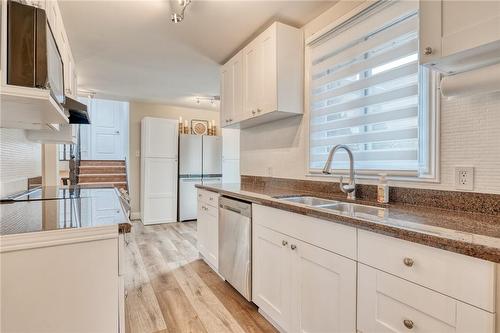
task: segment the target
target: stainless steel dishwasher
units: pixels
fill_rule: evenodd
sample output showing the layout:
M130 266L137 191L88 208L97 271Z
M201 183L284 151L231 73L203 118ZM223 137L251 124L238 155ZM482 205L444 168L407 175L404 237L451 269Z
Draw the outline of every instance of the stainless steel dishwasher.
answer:
M237 290L248 300L251 301L251 221L251 204L225 197L221 197L219 201L219 273Z

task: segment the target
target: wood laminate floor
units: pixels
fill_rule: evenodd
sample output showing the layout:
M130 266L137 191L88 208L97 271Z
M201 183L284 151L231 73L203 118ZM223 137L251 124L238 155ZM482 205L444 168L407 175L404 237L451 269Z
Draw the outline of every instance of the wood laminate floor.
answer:
M202 332L213 333L236 332L278 332L258 313L255 305L246 301L240 294L224 281L206 264L199 257L196 245L196 222L188 222L148 226L144 226L139 221L132 225L132 232L126 235L127 246L125 284L127 294L126 301L126 323L127 333L151 333Z

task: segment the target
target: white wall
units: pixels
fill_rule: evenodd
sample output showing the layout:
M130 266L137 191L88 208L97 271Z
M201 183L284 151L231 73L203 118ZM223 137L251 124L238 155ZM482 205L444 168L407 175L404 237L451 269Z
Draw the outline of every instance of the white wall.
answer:
M31 177L42 176L41 159L41 144L31 142L27 139L24 130L0 128L0 196L4 196L13 193L27 189L27 179Z
M443 99L441 103L440 164L441 177L439 183L418 183L390 182L391 185L430 188L448 190L454 190L454 166L473 166L475 170L475 192L500 193L500 92L486 95L458 98L451 100ZM241 175L269 176L302 179L306 178L306 162L307 157L306 144L308 139L305 133L308 120L308 112L307 107L303 117L292 118L247 129L241 131ZM328 10L303 28L306 38L323 27L346 13L361 2L342 1ZM331 180L331 178L315 178L307 177L309 179ZM370 183L370 181L359 180L358 183Z
M140 153L140 137L141 119L147 116L163 118L178 119L181 115L184 120L192 121L190 119L214 120L217 127L219 126L219 118L220 113L216 110L209 110L195 109L159 104L136 102L130 102L129 113L129 139L129 180L132 217L137 218L140 212L140 156L137 154ZM218 135L221 135L219 130Z

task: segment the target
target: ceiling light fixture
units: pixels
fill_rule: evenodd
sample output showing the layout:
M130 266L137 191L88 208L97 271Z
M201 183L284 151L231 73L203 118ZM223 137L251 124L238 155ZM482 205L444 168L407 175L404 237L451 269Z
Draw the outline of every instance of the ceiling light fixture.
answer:
M187 7L191 2L191 0L178 0L178 3L180 7L180 12L175 12L171 14L171 19L173 23L179 23L183 21L185 13L185 11Z
M199 104L202 102L207 102L211 104L212 105L214 105L216 101L220 101L220 96L201 96L199 97L195 97L195 101L198 105Z

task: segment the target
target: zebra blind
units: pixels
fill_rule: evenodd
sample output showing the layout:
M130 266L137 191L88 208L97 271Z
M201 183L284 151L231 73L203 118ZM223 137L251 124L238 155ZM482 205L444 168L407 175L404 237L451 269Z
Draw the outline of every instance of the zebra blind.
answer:
M353 151L356 169L379 170L402 170L417 171L419 167L419 92L422 83L418 61L418 1L392 1L377 6L360 15L344 25L310 45L311 54L310 73L310 151L309 166L311 170L323 168L329 151L335 144L347 144ZM339 151L332 164L332 168L347 169L347 154Z

